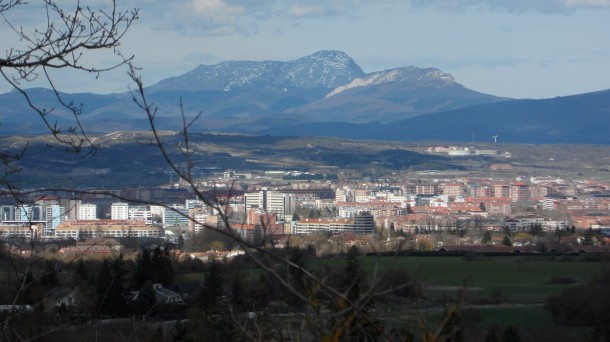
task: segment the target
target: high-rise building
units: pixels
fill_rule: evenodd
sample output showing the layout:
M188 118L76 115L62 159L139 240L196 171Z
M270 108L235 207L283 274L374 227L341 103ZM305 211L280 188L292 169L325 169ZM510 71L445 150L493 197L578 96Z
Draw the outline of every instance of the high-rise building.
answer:
M45 227L43 233L45 236L49 236L53 235L56 229L63 220L64 216L64 208L59 205L46 205L45 208L45 218L46 222Z
M494 184L493 187L493 193L494 197L499 198L507 198L511 197L510 194L510 186L506 184Z
M439 192L438 188L438 184L417 184L415 188L416 194L421 195L437 195Z
M4 205L0 207L0 216L1 214L0 220L1 222L10 221L14 221L15 219L15 206L13 205Z
M278 221L282 221L291 216L296 211L296 197L294 194L290 194L267 190L265 187L258 192L244 194L245 210L252 209L259 209L268 213L276 213Z
M530 194L529 185L525 183L521 182L516 182L510 185L510 197L512 201L513 202L517 202L526 201L530 199Z
M129 218L129 207L128 203L120 202L116 202L111 205L111 219L114 220L128 220Z
M172 205L172 206L165 208L163 218L164 227L167 229L180 230L186 231L189 227L189 221L190 223L189 215L189 211L182 205Z
M77 220L97 220L97 206L94 204L84 203L86 204L80 204L78 207L78 213Z

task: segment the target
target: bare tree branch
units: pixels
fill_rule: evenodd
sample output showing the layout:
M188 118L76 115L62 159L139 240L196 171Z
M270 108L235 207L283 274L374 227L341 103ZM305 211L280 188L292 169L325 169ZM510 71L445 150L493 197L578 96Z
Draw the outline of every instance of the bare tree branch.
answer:
M77 1L72 11L67 11L52 0L44 0L45 22L42 27L31 31L26 31L21 27L15 27L5 13L19 5L26 5L23 0L1 0L0 5L0 15L22 44L18 47L13 47L6 51L5 57L0 57L0 73L6 82L23 95L29 107L37 113L57 141L66 146L68 150L78 153L83 153L83 148L87 148L85 155L94 154L97 148L88 137L80 119L84 107L65 100L49 74L47 69L69 69L97 74L117 68L130 62L134 57L124 56L119 49L121 40L138 16L140 10L119 11L115 0L113 0L109 10L84 7ZM24 85L38 78L42 74L51 88L60 106L71 114L75 122L71 127L61 127L49 118L55 109L42 107L34 102L25 90ZM116 63L107 67L101 67L83 62L83 58L89 51L110 50L118 59Z

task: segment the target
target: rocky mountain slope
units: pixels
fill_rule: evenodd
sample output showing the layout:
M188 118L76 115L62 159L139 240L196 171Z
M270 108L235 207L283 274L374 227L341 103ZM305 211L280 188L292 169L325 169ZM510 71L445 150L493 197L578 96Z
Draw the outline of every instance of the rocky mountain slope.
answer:
M219 131L269 135L336 136L349 138L411 141L429 139L469 141L474 137L502 136L501 141L544 143L589 143L610 144L607 134L610 129L610 91L606 91L544 100L510 100L476 92L461 85L450 75L436 68L403 67L365 74L352 58L340 51L322 51L291 61L234 61L211 65L202 65L185 74L164 80L147 88L148 99L157 109L156 128L166 130L180 130L182 122L181 107L189 118L201 112L201 118L190 127L195 132ZM93 132L145 131L150 129L146 116L134 103L130 93L104 95L94 94L62 94L65 100L85 104L80 120L86 130ZM0 93L0 134L32 134L47 131L39 117L28 108L24 99L18 92ZM72 117L58 105L53 92L47 89L32 89L28 92L34 102L48 109L55 108L48 117L50 123L66 128L75 125Z
M460 85L449 75L437 69L408 67L366 74L346 53L339 51L322 51L291 61L231 61L213 65L202 65L185 74L164 80L146 89L149 99L157 108L158 127L165 129L180 129L180 100L188 117L201 112L203 118L192 127L200 131L219 130L245 132L282 125L286 123L339 121L351 123L389 122L438 111L497 101L501 99L469 90ZM97 95L93 94L64 94L65 99L86 105L81 120L91 131L108 132L119 130L146 130L148 126L144 114L133 102L130 94ZM34 133L43 131L43 127L30 117L15 114L30 112L18 93L0 94L0 122L12 122L2 130L3 135L24 131ZM56 108L50 117L60 123L70 119L56 104L50 91L32 89L38 102Z

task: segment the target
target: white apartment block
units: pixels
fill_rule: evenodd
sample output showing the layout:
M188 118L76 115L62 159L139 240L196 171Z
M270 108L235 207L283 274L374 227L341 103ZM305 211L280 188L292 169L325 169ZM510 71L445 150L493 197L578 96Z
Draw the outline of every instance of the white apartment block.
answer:
M191 234L198 234L205 228L206 220L209 214L209 211L203 208L194 208L189 210L189 217L192 219L189 223L189 230Z
M111 219L114 220L128 220L129 218L129 207L128 203L120 202L116 202L118 203L113 203L111 206Z
M349 198L350 198L349 194L349 190L345 189L336 189L335 192L335 201L338 202L348 202Z
M248 193L244 194L245 211L252 208L257 208L269 213L276 213L278 221L284 221L288 217L289 219L296 209L296 196L293 194L288 194L275 191L270 191L264 188L260 191L255 193Z
M135 208L129 208L129 220L142 221L144 221L147 225L151 225L153 220L153 215L151 211L146 209L146 208L141 207L137 207Z
M96 220L97 218L97 206L94 204L90 204L86 203L84 204L80 204L78 207L78 211L77 220Z

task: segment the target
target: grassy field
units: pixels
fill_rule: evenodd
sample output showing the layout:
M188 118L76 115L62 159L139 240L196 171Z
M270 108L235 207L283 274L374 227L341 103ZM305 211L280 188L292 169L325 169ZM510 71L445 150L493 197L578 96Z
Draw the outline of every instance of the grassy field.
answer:
M557 293L577 282L585 281L609 265L605 262L565 261L557 261L549 257L516 257L512 256L480 258L475 261L468 261L461 257L446 256L440 257L428 257L402 256L398 257L360 257L360 261L370 279L376 271L380 274L387 270L396 269L404 270L422 285L423 297L438 302L464 299L471 303L480 304L495 302L519 304L544 303L549 295ZM344 264L343 258L317 260L309 265L315 269L327 262L331 268L341 268ZM260 277L261 270L256 268L242 270L241 275L253 282ZM189 273L176 276L177 280L203 280L203 273ZM571 284L552 283L553 278L573 279L575 283Z
M482 299L491 298L492 294L503 297L503 302L516 303L543 303L550 294L558 293L571 284L551 284L551 279L558 277L570 278L579 281L585 281L608 265L604 262L558 261L549 258L537 257L499 257L481 258L475 261L468 261L461 257L421 257L403 256L401 257L362 257L361 261L370 276L376 267L380 271L391 269L403 269L423 283L424 287L424 295L434 298L445 296L455 298L460 294L460 288L465 287L461 294L470 298Z

